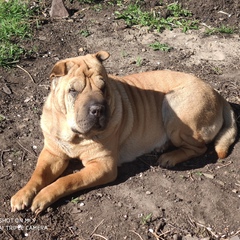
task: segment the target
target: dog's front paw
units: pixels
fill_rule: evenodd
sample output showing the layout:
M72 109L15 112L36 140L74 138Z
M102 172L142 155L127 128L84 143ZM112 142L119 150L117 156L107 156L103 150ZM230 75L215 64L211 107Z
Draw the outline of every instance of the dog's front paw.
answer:
M167 153L166 154L162 154L159 158L157 162L158 163L160 167L165 168L173 168L176 164L176 162L172 155L173 154Z
M33 200L31 207L31 211L33 212L37 215L47 208L48 206L52 204L53 201L51 199L50 192L45 191L45 189L42 189Z
M33 198L34 198L35 194L35 192L29 189L23 188L17 192L13 197L12 195L11 202L11 211L14 212L17 210L17 211L24 210L25 208L30 206Z

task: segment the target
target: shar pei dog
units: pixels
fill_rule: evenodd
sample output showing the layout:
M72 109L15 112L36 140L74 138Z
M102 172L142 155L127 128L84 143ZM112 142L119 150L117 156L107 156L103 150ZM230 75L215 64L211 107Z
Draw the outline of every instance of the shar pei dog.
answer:
M118 76L108 75L101 62L109 58L109 52L100 51L95 54L70 58L57 62L53 68L50 76L51 82L51 91L44 105L41 120L41 126L44 136L44 147L39 156L35 171L27 184L11 198L11 211L22 210L29 206L37 215L58 199L62 197L83 189L105 184L115 180L117 176L117 168L121 163L131 161L141 155L156 149L165 149L170 144L175 146L174 150L160 154L158 161L160 167L170 168L182 162L205 153L207 149L207 144L214 141L216 153L220 159L227 156L229 147L235 141L237 130L234 113L228 102L206 83L193 75L167 70L145 72L122 77ZM79 171L70 175L61 176L71 159L79 159L84 167Z

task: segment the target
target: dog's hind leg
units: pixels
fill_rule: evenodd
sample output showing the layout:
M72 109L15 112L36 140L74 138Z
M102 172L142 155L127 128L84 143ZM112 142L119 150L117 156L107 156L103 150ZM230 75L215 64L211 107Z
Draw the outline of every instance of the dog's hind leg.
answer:
M161 167L168 168L174 167L177 164L187 160L193 157L199 156L205 153L207 149L207 148L204 142L198 136L198 138L188 135L182 134L177 131L173 133L174 137L171 141L175 147L177 147L178 148L174 150L163 154L159 157L158 162Z

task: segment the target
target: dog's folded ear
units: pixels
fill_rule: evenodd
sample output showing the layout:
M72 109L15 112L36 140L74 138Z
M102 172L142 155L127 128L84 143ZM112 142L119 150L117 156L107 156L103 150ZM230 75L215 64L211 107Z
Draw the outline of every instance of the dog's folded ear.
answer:
M74 63L70 61L60 61L56 63L53 68L50 74L50 78L51 80L56 77L60 77L66 75L71 67L75 64Z
M80 60L77 57L76 59L72 58L64 60L63 60L56 63L53 68L50 74L50 78L51 80L54 78L64 76L69 73L67 72L75 65L73 64L78 64ZM104 51L100 51L95 54L91 55L96 58L97 58L97 60L101 62L109 58L110 56L110 54L108 52Z
M110 54L108 52L104 51L100 51L96 53L95 56L95 57L101 62L109 58L110 56Z

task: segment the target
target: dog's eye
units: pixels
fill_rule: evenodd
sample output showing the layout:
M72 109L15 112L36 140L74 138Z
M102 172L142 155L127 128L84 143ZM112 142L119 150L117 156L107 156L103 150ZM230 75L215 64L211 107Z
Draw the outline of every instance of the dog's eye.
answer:
M69 93L75 93L76 91L76 89L72 88L70 88L69 91Z
M79 93L78 92L76 89L72 88L69 89L69 94L73 95L71 96L75 96Z

